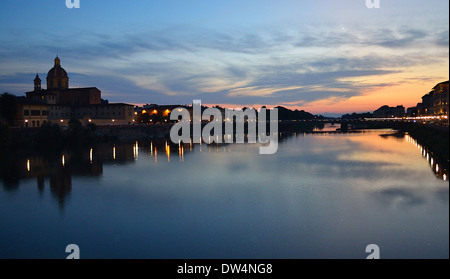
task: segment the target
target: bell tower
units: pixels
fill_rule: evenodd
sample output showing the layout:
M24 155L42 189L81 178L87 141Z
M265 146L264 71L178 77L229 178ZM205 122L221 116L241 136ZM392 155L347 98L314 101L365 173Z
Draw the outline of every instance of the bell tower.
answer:
M34 80L34 91L40 91L41 89L41 80L38 74L36 74L36 76Z

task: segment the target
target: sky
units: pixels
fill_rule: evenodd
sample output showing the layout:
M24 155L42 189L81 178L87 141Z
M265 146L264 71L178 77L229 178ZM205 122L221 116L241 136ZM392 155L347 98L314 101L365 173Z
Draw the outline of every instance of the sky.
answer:
M9 92L19 96L33 89L33 79L38 72L44 84L46 76L57 54L60 58L62 67L68 72L70 87L98 87L102 92L102 97L112 102L122 102L134 104L190 104L199 98L203 104L219 104L225 107L262 106L272 107L278 105L330 116L346 113L372 111L383 105L411 107L415 105L438 83L449 79L449 2L445 0L380 0L380 7L368 9L365 0L164 0L80 0L80 8L67 9L65 0L0 0L0 92Z

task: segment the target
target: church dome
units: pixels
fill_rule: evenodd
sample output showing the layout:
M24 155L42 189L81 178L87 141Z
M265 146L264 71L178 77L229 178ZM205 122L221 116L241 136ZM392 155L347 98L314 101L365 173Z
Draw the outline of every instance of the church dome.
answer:
M67 72L61 67L53 67L53 68L49 70L47 77L48 78L68 78Z
M49 70L48 74L47 75L47 87L50 88L68 88L68 75L66 71L61 66L59 57L57 56L54 61L55 63L53 68Z
M47 77L48 78L68 78L67 72L61 67L60 62L60 60L57 56L55 59L55 64L53 68L49 70Z

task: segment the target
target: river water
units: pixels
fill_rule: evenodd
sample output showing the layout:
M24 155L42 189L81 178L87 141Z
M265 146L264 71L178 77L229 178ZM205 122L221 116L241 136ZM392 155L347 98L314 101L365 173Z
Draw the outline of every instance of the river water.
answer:
M322 258L367 258L366 245L378 244L381 258L449 258L449 195L448 166L439 165L428 152L409 136L399 136L390 130L368 130L360 133L338 134L331 133L282 135L277 153L273 155L259 155L257 144L201 145L177 145L161 140L123 144L104 144L83 148L74 152L59 152L46 156L24 151L19 154L2 154L0 178L0 258L66 258L66 245L77 244L82 258L155 258L159 259L234 258L281 259Z

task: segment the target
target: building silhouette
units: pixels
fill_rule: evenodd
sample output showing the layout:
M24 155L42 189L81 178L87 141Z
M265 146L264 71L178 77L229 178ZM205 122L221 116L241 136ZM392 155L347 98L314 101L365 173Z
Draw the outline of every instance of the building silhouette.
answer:
M134 120L134 106L130 104L120 103L109 103L101 98L101 92L97 87L69 88L69 77L66 71L61 65L61 59L57 56L54 60L54 66L48 72L46 79L47 89L42 89L42 80L37 73L34 79L34 87L33 91L26 92L26 97L17 97L17 114L15 118L15 126L24 127L38 127L47 122L54 122L64 126L72 119L78 119L85 125L89 123L94 123L98 125L117 125L132 124Z
M430 92L422 96L422 102L418 103L415 107L408 108L408 116L442 116L449 115L449 81L447 81L436 84Z
M385 118L404 117L405 115L405 110L404 106L400 105L396 106L397 107L392 107L385 105L381 107L373 112L373 116L376 118Z

